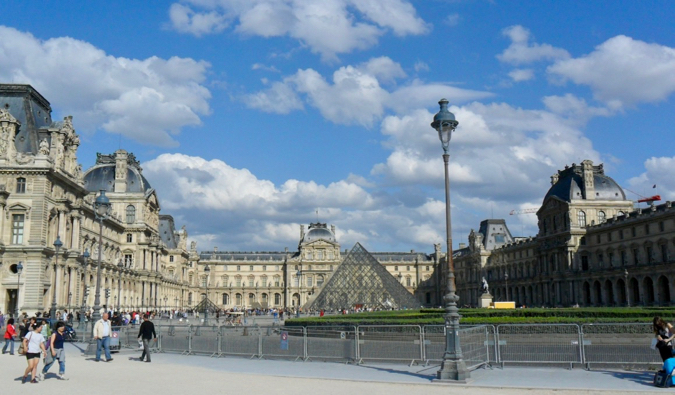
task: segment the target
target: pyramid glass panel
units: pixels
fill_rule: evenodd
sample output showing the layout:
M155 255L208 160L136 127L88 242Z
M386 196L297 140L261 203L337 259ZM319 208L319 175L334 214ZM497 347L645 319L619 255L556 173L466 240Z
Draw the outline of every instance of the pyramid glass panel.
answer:
M304 310L335 309L347 309L356 307L369 308L393 308L400 309L407 308L411 309L420 308L421 305L407 289L378 262L361 244L357 243L352 249L333 275L317 296L311 300L304 306Z

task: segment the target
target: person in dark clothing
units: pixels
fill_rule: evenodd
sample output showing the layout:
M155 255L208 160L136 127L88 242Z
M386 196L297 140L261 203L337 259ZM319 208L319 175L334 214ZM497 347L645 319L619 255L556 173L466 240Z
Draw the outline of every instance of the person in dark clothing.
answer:
M155 342L157 339L154 324L150 321L148 313L143 316L143 322L140 327L138 338L142 339L143 347L143 351L140 360L142 363L147 354L147 360L144 362L151 362L149 342L154 338Z

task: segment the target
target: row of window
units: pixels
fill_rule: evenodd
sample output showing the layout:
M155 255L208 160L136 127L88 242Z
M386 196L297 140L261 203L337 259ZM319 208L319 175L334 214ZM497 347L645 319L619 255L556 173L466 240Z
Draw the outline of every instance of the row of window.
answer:
M234 298L235 300L235 305L242 306L243 298L243 294L237 293ZM282 295L278 293L274 293L274 305L279 306L282 302ZM230 294L222 294L222 305L230 305ZM249 293L248 296L249 301L248 305L253 305L256 301L256 297L254 293ZM268 296L265 292L261 296L261 302L265 305L268 301ZM206 298L204 294L202 294L202 298ZM188 304L192 303L189 299Z
M657 262L654 248L648 245L645 249L646 260L641 261L650 264ZM661 256L661 262L668 262L670 258L667 245L662 243L659 247ZM631 251L632 265L638 265L641 263L639 249L634 247ZM622 249L619 253L621 266L627 266L629 262L628 252ZM597 263L600 268L605 267L604 254L599 252L597 255ZM582 270L589 270L589 257L586 255L582 256ZM610 252L608 255L609 266L614 266L614 253Z
M335 256L333 251L327 251L326 255L325 253L324 255L325 250L316 250L316 260L323 260L325 259L330 260L334 260ZM305 254L305 258L309 260L314 260L314 251L307 251ZM326 258L323 257L325 256Z
M395 272L399 271L399 266L394 266L394 270ZM428 265L426 266L425 267L425 271L429 271L430 270L430 266ZM411 270L411 266L406 266L406 271L410 271Z
M651 223L644 224L644 235L651 235ZM665 223L661 220L658 224L658 228L659 232L665 232ZM630 227L630 233L631 237L637 237L637 232L636 227ZM623 228L618 231L619 239L623 240L625 236ZM611 243L613 235L612 237L613 232L607 232L606 235L607 241ZM598 244L602 243L601 234L596 234L596 243ZM585 238L581 238L581 244L585 246Z

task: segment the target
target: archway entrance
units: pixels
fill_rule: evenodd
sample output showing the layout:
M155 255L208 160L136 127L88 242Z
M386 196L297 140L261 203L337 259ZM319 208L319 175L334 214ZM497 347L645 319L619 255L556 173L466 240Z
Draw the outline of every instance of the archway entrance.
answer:
M660 305L669 305L671 298L669 287L669 282L666 276L660 276L657 282L658 296L658 301Z
M655 299L654 290L654 285L652 280L650 277L646 277L643 281L644 297L644 302L646 305L650 305L654 304Z

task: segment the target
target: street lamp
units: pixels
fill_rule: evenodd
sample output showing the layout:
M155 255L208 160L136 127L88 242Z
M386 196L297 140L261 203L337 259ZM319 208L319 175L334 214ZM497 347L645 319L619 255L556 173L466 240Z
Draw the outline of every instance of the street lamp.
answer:
M206 289L206 297L204 301L204 325L208 324L208 293L208 289L209 275L211 270L208 264L204 266L204 271L206 275L205 287Z
M298 287L298 296L299 294L298 304L296 312L296 317L299 318L300 316L300 309L302 297L302 282L301 278L302 274L302 263L300 263L299 270L297 271L298 281L299 286Z
M164 298L164 309L165 311L168 310L167 302L168 298L166 295Z
M626 268L624 271L625 287L626 301L627 307L630 307L629 291L628 280L628 276L629 274Z
M20 286L20 278L23 268L22 261L18 262L18 263L16 268L18 277L17 282L17 290L16 301L15 316L16 320L18 320L19 314L19 306Z
M117 265L119 273L118 286L117 308L118 315L119 314L121 313L120 307L121 299L121 288L122 272L124 268L124 264L121 258L120 258Z
M399 272L398 277L397 275L399 282L400 283L402 284L402 273Z
M82 295L82 301L80 315L80 325L83 326L85 321L86 297L87 299L88 293L87 281L88 275L87 277L86 269L90 255L88 249L85 249L82 258L82 268L84 280L84 287Z
M103 245L102 241L103 227L102 222L109 217L111 210L111 203L105 194L105 190L100 190L100 194L94 201L93 206L96 220L98 220L100 229L99 236L98 255L97 274L94 305L93 309L92 322L94 323L101 319L100 307L100 292L102 257L102 253Z
M58 255L59 251L63 244L60 239L60 235L56 235L58 236L53 244L55 251L54 279L53 288L52 302L50 312L50 319L52 320L56 319L56 305L57 307L56 299L57 295L56 294L56 286L58 279L57 275L58 265Z
M509 301L509 297L508 280L508 272L505 272L504 277L505 281L506 295L506 300Z
M456 286L452 254L451 212L449 174L448 170L449 160L448 148L452 133L458 125L454 115L448 111L448 100L442 98L439 102L440 108L431 125L438 133L444 153L443 157L445 173L446 226L447 242L447 256L446 260L448 265L447 288L447 293L444 297L445 303L446 349L443 357L443 361L440 369L437 373L437 380L465 381L471 376L463 359L459 337L459 325L460 317L457 305L459 298L456 292Z

